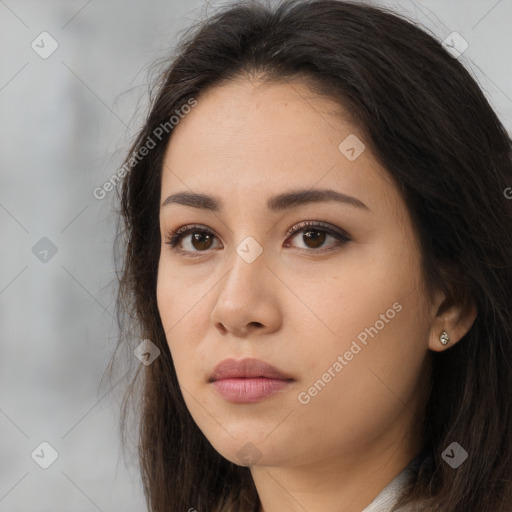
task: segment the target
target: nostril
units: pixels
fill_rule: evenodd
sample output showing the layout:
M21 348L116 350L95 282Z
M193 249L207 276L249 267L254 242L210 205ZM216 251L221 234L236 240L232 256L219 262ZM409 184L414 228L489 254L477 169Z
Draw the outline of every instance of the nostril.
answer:
M221 323L219 322L217 325L218 329L224 334L226 334L228 331L226 327Z

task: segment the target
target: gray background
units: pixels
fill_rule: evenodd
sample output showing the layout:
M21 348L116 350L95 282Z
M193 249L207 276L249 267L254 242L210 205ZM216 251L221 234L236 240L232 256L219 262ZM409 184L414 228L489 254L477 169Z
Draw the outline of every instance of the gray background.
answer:
M207 14L212 7L198 0L148 1L118 0L0 0L0 236L0 336L0 512L145 511L134 448L122 455L117 430L120 385L102 378L115 343L115 280L112 249L115 219L112 209L114 191L99 201L91 193L117 171L146 110L147 66L174 47L180 31ZM455 30L470 44L461 59L476 78L510 132L512 125L512 0L409 1L384 2L419 21L442 40ZM41 469L30 455L45 440L60 454L48 469ZM45 60L30 45L46 30L60 46ZM48 250L46 236L58 251L41 262L34 252ZM50 452L43 447L39 459L49 458Z

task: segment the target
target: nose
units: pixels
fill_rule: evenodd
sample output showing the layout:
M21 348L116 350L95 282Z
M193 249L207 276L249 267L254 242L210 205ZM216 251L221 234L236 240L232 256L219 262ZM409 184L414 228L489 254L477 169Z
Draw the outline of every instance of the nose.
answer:
M218 285L216 300L211 315L211 323L223 335L230 333L235 336L240 337L269 334L279 329L281 325L282 317L280 308L279 293L282 284L268 266L263 252L256 260L249 263L242 258L238 253L234 252L231 268Z

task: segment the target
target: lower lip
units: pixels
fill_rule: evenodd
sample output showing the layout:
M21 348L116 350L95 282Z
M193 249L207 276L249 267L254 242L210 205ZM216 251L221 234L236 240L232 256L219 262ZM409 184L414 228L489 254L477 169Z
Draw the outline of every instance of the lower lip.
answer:
M234 403L249 403L256 402L269 397L275 393L280 391L288 385L291 381L285 380L259 377L257 378L231 378L214 381L213 384L221 395L227 400Z

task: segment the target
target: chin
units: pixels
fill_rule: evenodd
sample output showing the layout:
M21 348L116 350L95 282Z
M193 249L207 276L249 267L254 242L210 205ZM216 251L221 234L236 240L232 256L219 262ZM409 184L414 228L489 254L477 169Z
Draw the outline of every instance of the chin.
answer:
M273 446L267 442L258 441L266 436L256 436L248 429L247 433L241 433L231 436L224 431L222 437L213 439L210 437L206 437L215 450L223 457L233 463L240 466L262 465L272 465L273 461L268 459L275 459L276 454ZM270 452L273 455L269 458Z

